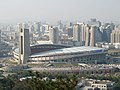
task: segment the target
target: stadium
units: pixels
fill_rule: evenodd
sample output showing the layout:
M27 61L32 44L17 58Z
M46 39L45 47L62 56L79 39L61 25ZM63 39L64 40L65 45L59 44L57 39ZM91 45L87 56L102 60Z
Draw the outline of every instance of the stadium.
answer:
M102 48L92 47L86 46L74 47L62 45L48 44L39 44L41 45L36 45L30 46L31 54L29 56L29 60L28 58L27 63L90 63L103 62L101 61L105 60L106 54L106 50ZM14 58L17 60L19 60L19 50L18 48L14 50Z

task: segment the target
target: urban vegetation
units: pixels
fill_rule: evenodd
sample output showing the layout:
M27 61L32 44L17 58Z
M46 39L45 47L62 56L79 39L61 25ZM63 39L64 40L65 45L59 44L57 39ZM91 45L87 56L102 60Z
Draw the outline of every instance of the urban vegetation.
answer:
M33 72L19 72L18 74L9 76L7 77L2 77L0 81L0 90L74 90L76 85L77 85L77 80L76 76L71 74L72 75L59 75L61 74L55 75L47 74L45 73L41 74L37 72L31 73ZM20 79L22 77L30 77L31 75L31 78L29 78L23 79L21 82Z
M80 79L84 78L82 77L86 78L100 80L109 80L113 82L115 82L114 85L114 90L120 90L120 77L118 74L117 76L113 75L86 75L82 76L73 74L64 75L60 74L53 74L43 73L28 71L20 71L22 72L17 72L17 74L15 74L5 77L1 75L0 78L0 90L75 90L75 88Z

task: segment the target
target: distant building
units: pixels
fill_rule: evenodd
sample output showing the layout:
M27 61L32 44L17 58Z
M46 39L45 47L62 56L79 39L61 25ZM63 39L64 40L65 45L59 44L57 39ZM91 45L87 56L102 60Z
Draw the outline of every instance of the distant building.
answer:
M81 87L76 90L115 90L113 89L114 85L113 87L114 84L115 83L108 80L97 80L89 79L85 79L84 81L84 79L80 82L82 82L79 86Z
M73 37L73 27L69 27L68 30L68 37Z
M34 32L36 33L40 33L40 22L34 22Z
M120 29L118 28L116 28L116 29L112 31L111 36L111 43L120 43Z
M101 42L102 40L102 34L99 29L99 28L95 26L91 26L90 33L90 46L96 46L94 45L98 42Z
M1 31L0 29L0 57L4 57L9 55L11 50L12 50L12 47L9 42L5 42L5 40L3 43Z
M29 28L29 32L33 33L34 31L34 26L32 24Z
M89 26L86 24L82 23L80 24L81 26L81 45L85 46L85 44L89 41L87 40L89 37L89 32L88 34L89 30Z
M114 24L105 23L107 24L103 24L100 28L101 33L102 31L102 41L105 42L110 43L111 39L110 40L111 36L111 33L114 28Z
M58 22L58 29L61 31L63 31L63 28L64 26L61 20L59 21Z
M79 45L81 45L81 29L80 24L74 24L73 27L73 41L79 42Z
M90 27L88 25L86 28L86 35L85 46L90 46L90 34L91 36L90 31Z
M102 40L102 34L99 28L100 27L94 26L85 25L84 23L80 23L82 24L74 24L73 27L73 40L75 43L75 44L79 45L77 44L84 46L96 46L94 45L98 42L101 42Z
M89 27L90 26L94 26L99 27L101 26L101 22L96 20L97 19L93 18L89 21L88 22Z
M57 27L51 27L49 33L49 40L53 42L54 44L58 44L59 42L59 31Z

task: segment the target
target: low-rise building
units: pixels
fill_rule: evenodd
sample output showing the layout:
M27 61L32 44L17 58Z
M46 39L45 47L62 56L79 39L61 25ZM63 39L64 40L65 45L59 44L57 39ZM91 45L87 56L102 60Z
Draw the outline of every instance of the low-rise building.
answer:
M88 79L84 79L86 80L82 80L82 86L79 86L81 87L76 89L78 90L113 90L114 84L115 83L108 80L98 80ZM78 85L79 85L79 84L78 83ZM78 87L78 86L77 85L77 87Z

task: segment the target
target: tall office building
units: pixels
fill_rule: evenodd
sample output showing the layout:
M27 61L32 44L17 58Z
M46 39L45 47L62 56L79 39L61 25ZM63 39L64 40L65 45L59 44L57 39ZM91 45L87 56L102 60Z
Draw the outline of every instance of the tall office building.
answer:
M32 33L34 32L34 27L35 26L31 25L29 27L29 32Z
M91 45L90 44L90 32L88 24L80 23L79 24L75 24L73 27L73 41L81 42L80 43L80 45L87 46Z
M84 46L86 42L86 38L89 36L87 36L88 32L87 34L88 31L87 28L88 30L88 25L87 25L83 23L80 24L81 28L81 44Z
M30 46L29 33L29 29L26 29L25 25L21 24L19 24L19 64L26 64L26 63L29 58L30 53L31 51L30 50Z
M68 30L68 37L73 37L73 27L68 27L67 32Z
M88 26L86 26L86 35L85 42L85 46L90 46L90 27Z
M59 31L57 27L53 27L55 28L51 27L49 33L49 38L53 43L58 44L59 42Z
M102 29L101 33L102 31L102 39L103 37L102 41L105 42L106 42L110 43L110 38L112 30L110 27L108 27L104 28L100 27Z
M74 24L73 27L73 41L76 41L81 43L81 29L80 24Z
M34 32L36 33L40 33L40 22L34 22Z
M98 42L101 42L102 40L102 33L101 33L99 28L95 26L91 26L90 33L90 46L96 46L94 45Z
M61 32L63 30L64 26L61 20L59 21L58 22L58 28Z
M116 28L116 29L112 31L111 36L111 43L120 43L120 28Z
M48 24L44 24L43 26L42 24L42 28L41 32L42 34L46 34L49 33L49 28L50 28Z

